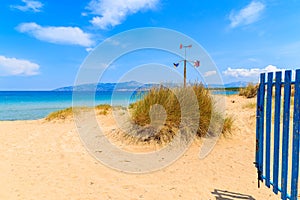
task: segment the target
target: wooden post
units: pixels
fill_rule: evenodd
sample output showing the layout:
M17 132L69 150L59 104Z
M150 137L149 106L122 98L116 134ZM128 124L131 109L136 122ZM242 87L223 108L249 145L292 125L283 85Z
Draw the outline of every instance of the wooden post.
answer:
M184 60L184 88L186 88L186 60Z

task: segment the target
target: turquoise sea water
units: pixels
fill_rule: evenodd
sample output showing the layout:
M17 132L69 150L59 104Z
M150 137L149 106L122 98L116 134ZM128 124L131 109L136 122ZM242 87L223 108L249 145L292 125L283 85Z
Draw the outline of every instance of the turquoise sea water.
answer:
M95 98L90 98L91 93L87 92L83 92L79 93L78 97L75 102L72 102L72 92L43 91L2 91L0 94L0 120L29 120L38 119L46 117L49 113L69 107L71 107L73 103L77 106L92 106L100 104L105 104L126 106L130 103L135 102L137 97L130 92L115 92L112 96L112 92L98 92L95 94Z
M92 106L100 104L107 104L114 105L127 106L134 102L141 96L131 92L114 92L112 96L112 92L98 92L91 98L91 93L87 92L82 92L77 95L75 102L72 102L72 92L44 91L2 91L0 94L0 120L31 120L43 118L49 114L54 111L60 110L72 106L73 104L77 106ZM226 95L235 94L230 92L220 91L215 91L213 93Z
M212 93L216 95L234 95L239 93L239 91L233 90L212 90Z

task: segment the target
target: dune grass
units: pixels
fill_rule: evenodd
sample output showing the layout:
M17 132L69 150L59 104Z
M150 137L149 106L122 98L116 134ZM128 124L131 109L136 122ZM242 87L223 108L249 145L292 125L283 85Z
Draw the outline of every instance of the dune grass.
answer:
M107 110L111 109L111 105L107 104L102 104L95 106L95 109L100 110Z
M63 120L67 118L72 117L74 112L77 112L85 110L92 109L91 107L78 107L74 108L72 107L68 107L68 108L61 110L55 111L49 114L45 119L48 121L59 120ZM95 107L96 112L97 110L97 114L102 115L107 115L109 112L111 108L111 106L107 104L101 104L96 106Z
M248 103L242 106L244 107L241 108L246 109L252 109L256 108L256 102L251 102L249 103Z
M107 104L101 104L96 106L95 107L96 111L98 111L97 113L100 115L107 115L111 109L112 108L111 105Z
M257 95L258 85L255 85L251 83L249 83L245 88L241 88L239 92L239 96L243 96L247 98L253 98Z
M234 120L232 116L229 116L225 117L223 126L222 131L222 135L226 137L227 136L231 134L232 129L234 121Z
M61 110L56 111L49 114L46 118L47 121L50 121L58 119L66 119L68 117L73 116L73 109L74 108L71 107Z
M187 122L184 124L188 127L191 123L195 122L195 110L191 110L197 107L198 117L197 119L199 124L196 135L200 137L207 135L208 131L214 132L214 130L208 130L214 127L218 127L217 123L211 125L211 121L213 121L222 124L224 121L224 125L221 129L222 133L230 133L233 122L233 119L230 117L225 118L220 114L217 111L211 95L209 91L201 84L197 84L184 88L175 88L171 90L162 86L161 87L153 88L140 100L130 106L132 115L132 120L137 124L141 126L150 126L151 120L149 113L152 106L157 104L163 106L166 113L166 119L164 125L159 134L163 135L168 134L174 134L174 128L178 129L182 121ZM192 90L196 97L196 102L191 101L191 97L189 94ZM186 119L182 118L183 113ZM186 109L182 110L183 105ZM209 133L213 135L215 133Z

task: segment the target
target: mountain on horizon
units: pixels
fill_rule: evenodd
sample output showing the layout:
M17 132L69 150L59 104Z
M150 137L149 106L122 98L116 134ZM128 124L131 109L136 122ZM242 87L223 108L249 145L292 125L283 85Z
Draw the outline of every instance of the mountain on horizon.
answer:
M233 82L225 84L224 83L225 88L241 87L245 87L251 82L240 81L236 82Z
M252 82L238 81L236 82L225 83L224 85L216 84L209 85L210 88L239 88L246 87L249 83L253 83Z
M72 90L79 91L134 91L138 90L143 91L148 90L152 87L159 84L145 84L135 81L128 81L130 82L112 83L101 83L95 84L97 83L91 84L84 84L76 86L70 86L58 88L53 90L54 91L74 91Z
M161 84L157 84L151 83L145 84L135 81L128 81L130 82L112 83L84 84L76 86L70 86L58 88L53 90L54 91L74 91L72 90L79 91L135 91L137 90L142 91L146 91L155 86L159 86ZM208 86L208 87L213 88L227 88L246 87L249 83L247 82L239 81L237 82L233 82L222 85L214 84ZM167 84L163 84L168 86L169 87L175 87L181 85L179 84L174 83L171 83Z

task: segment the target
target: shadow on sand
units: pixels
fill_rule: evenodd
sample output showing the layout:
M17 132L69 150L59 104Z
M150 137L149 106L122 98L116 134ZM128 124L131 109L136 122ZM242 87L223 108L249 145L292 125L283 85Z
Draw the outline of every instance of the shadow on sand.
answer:
M242 199L247 200L255 200L252 196L244 194L236 193L224 190L215 189L213 190L215 191L211 192L214 196L215 194L216 200L244 200Z

